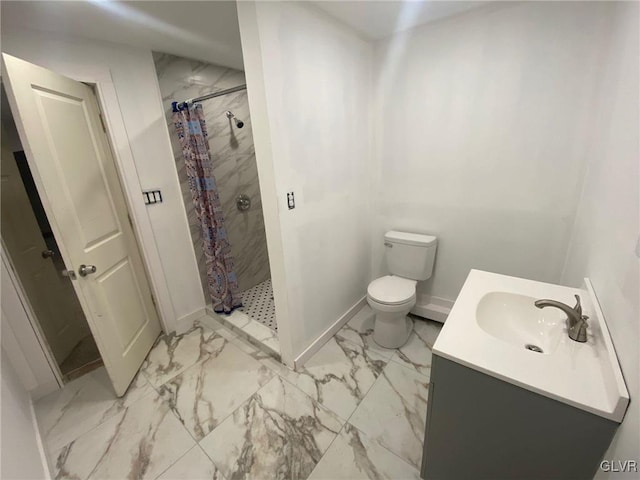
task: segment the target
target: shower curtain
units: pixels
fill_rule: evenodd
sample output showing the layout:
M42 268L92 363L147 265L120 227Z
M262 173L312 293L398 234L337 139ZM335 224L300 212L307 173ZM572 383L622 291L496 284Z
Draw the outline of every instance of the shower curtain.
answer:
M212 170L207 131L202 104L179 108L174 103L173 120L182 149L192 198L201 231L208 278L208 288L214 311L228 313L242 304L230 246L225 227L221 204Z

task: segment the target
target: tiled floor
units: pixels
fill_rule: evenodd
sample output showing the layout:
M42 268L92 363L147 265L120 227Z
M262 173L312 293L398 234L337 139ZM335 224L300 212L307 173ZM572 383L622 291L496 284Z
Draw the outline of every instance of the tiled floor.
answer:
M271 279L268 279L243 292L242 291L243 305L240 309L250 317L260 323L277 332L277 325L275 311L275 307Z
M277 332L253 319L239 309L237 309L229 314L219 314L211 313L212 317L217 319L239 336L244 338L266 352L280 359L280 346Z
M93 336L90 334L81 340L73 349L61 364L60 369L64 377L65 382L71 381L103 365L102 360Z
M101 368L77 380L37 403L36 411L56 478L82 479L93 478L230 479L241 478L264 479L350 479L359 478L418 479L425 420L431 349L440 325L418 319L409 343L398 351L379 348L371 340L372 312L366 307L297 372L293 372L218 323L210 321L179 336L169 336L159 339L127 394L121 400L114 397L106 372Z

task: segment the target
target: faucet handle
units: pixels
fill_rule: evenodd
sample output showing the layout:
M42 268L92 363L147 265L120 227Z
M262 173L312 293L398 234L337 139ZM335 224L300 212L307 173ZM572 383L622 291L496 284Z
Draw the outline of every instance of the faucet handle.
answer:
M585 315L581 315L580 322L573 327L569 332L569 337L574 340L578 342L583 343L587 342L588 337L587 332L588 325L587 321L589 317Z
M574 295L574 296L576 300L576 304L573 308L577 313L580 317L582 315L582 311L581 300L578 294Z

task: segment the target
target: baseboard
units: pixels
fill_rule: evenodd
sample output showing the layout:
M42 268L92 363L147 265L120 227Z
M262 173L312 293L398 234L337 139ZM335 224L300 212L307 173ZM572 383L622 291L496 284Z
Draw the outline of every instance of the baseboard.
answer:
M55 391L59 390L64 387L54 379L45 383L40 384L29 392L33 400L33 401L37 401Z
M454 301L446 299L440 297L426 296L419 297L415 305L411 311L412 314L432 320L444 323L448 316L454 303Z
M176 334L180 334L184 333L189 330L193 327L195 321L203 317L207 314L206 307L203 307L177 319L176 324Z
M295 359L294 364L296 369L302 366L310 358L328 341L363 307L366 305L366 296L364 296L339 318L315 340Z
M30 411L32 419L33 426L35 431L36 441L41 461L45 475L45 480L51 480L54 476L53 474L54 470L49 459L49 455L48 455L44 445L42 433L36 416L34 405L34 401L32 397L30 397Z

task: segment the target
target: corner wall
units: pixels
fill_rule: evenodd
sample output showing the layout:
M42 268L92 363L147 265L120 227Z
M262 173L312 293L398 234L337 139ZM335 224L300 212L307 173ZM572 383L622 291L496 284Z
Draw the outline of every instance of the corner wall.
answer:
M586 145L592 101L598 75L598 62L605 25L602 3L576 2L499 2L398 34L376 45L376 108L374 202L374 276L385 273L381 238L385 230L395 229L435 234L439 241L433 278L418 285L418 298L432 296L451 306L471 268L555 283L559 281L578 202L585 165Z
M631 398L626 416L604 459L611 460L640 460L640 319L640 111L640 24L640 5L635 2L614 2L614 13L610 26L610 37L606 43L607 54L601 67L602 79L597 96L598 103L592 113L594 123L589 144L588 167L562 282L574 286L580 285L583 277L589 277L593 284L609 328ZM597 478L638 478L638 472L614 475L601 472Z
M44 451L37 431L29 393L25 389L9 360L4 348L2 348L0 361L1 369L1 384L0 388L1 396L0 402L1 410L0 422L2 426L0 441L0 478L17 480L40 479L51 479L46 463Z
M265 164L272 163L275 178L277 205L267 205L269 192L263 192L264 216L277 215L280 229L276 232L267 231L281 344L284 358L289 350L295 359L311 345L365 295L370 276L370 224L369 195L371 46L346 27L312 6L294 2L239 2L238 9L261 185L267 185ZM295 209L288 210L286 192L295 193ZM274 266L282 258L283 272L276 272ZM279 316L284 310L287 316L284 323Z

